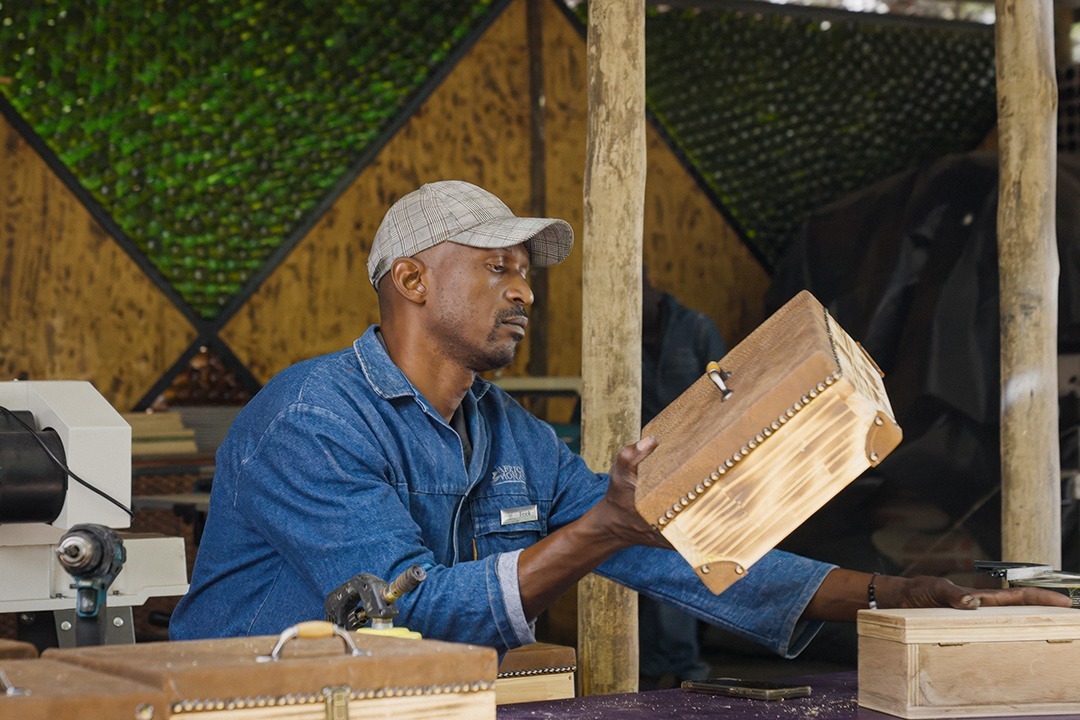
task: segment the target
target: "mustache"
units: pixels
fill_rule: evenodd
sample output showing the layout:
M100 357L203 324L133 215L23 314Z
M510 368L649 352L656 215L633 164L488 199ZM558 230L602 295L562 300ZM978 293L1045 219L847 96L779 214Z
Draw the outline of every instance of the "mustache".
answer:
M514 307L499 312L496 316L497 321L502 322L512 318L521 317L528 319L528 313L523 307Z

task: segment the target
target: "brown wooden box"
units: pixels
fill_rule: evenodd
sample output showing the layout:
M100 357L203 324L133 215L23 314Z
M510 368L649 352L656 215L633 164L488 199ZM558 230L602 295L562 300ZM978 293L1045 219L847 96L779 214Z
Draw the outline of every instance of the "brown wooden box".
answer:
M362 633L350 633L361 655L350 656L341 637L302 639L284 644L277 661L265 660L280 640L276 636L96 647L46 651L43 657L146 684L167 697L169 714L154 716L201 720L275 718L336 718L331 712L346 705L352 717L408 719L425 718L495 718L495 686L497 655L494 649L456 643L396 638Z
M573 647L547 643L533 643L508 651L499 666L496 687L496 701L498 705L516 703L572 698L575 694L576 652Z
M749 567L866 469L879 463L899 442L901 437L877 366L810 293L803 290L718 362L732 393L727 399L708 372L645 427L642 433L656 435L660 445L639 467L635 501L638 512L664 535L714 593L720 593L744 574Z
M169 704L163 691L126 678L109 675L71 664L47 659L24 659L20 660L0 660L0 671L15 690L7 695L8 687L0 687L0 720L161 720L168 718Z
M861 706L907 718L981 717L1080 713L1080 612L1067 608L1045 607L986 607L971 611L948 609L863 610L858 613L858 701Z

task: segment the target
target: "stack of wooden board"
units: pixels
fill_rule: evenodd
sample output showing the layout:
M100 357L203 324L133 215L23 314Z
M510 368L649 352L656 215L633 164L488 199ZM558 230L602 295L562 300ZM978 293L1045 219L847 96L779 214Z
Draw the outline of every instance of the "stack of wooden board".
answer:
M198 452L194 430L185 426L180 413L171 411L148 413L124 413L123 417L132 428L132 458L180 455L192 455Z

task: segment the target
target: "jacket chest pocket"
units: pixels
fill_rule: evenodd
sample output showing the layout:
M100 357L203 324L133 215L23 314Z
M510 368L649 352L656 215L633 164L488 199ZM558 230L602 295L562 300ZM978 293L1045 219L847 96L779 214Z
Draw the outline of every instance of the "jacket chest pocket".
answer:
M522 549L539 541L546 532L546 522L548 509L526 495L508 494L474 499L472 505L472 511L474 530L475 558L485 557L492 554Z

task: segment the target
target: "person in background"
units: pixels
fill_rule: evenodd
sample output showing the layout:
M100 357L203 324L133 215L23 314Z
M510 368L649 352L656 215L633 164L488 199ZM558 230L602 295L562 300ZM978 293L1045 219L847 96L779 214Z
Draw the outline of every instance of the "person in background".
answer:
M643 427L704 374L708 362L721 359L727 350L721 335L712 320L702 313L683 305L673 296L652 286L647 268L643 268L642 317L642 367L641 420ZM697 618L671 605L643 595L639 597L640 686L643 690L677 687L682 680L698 680L708 677L710 667L701 660Z

